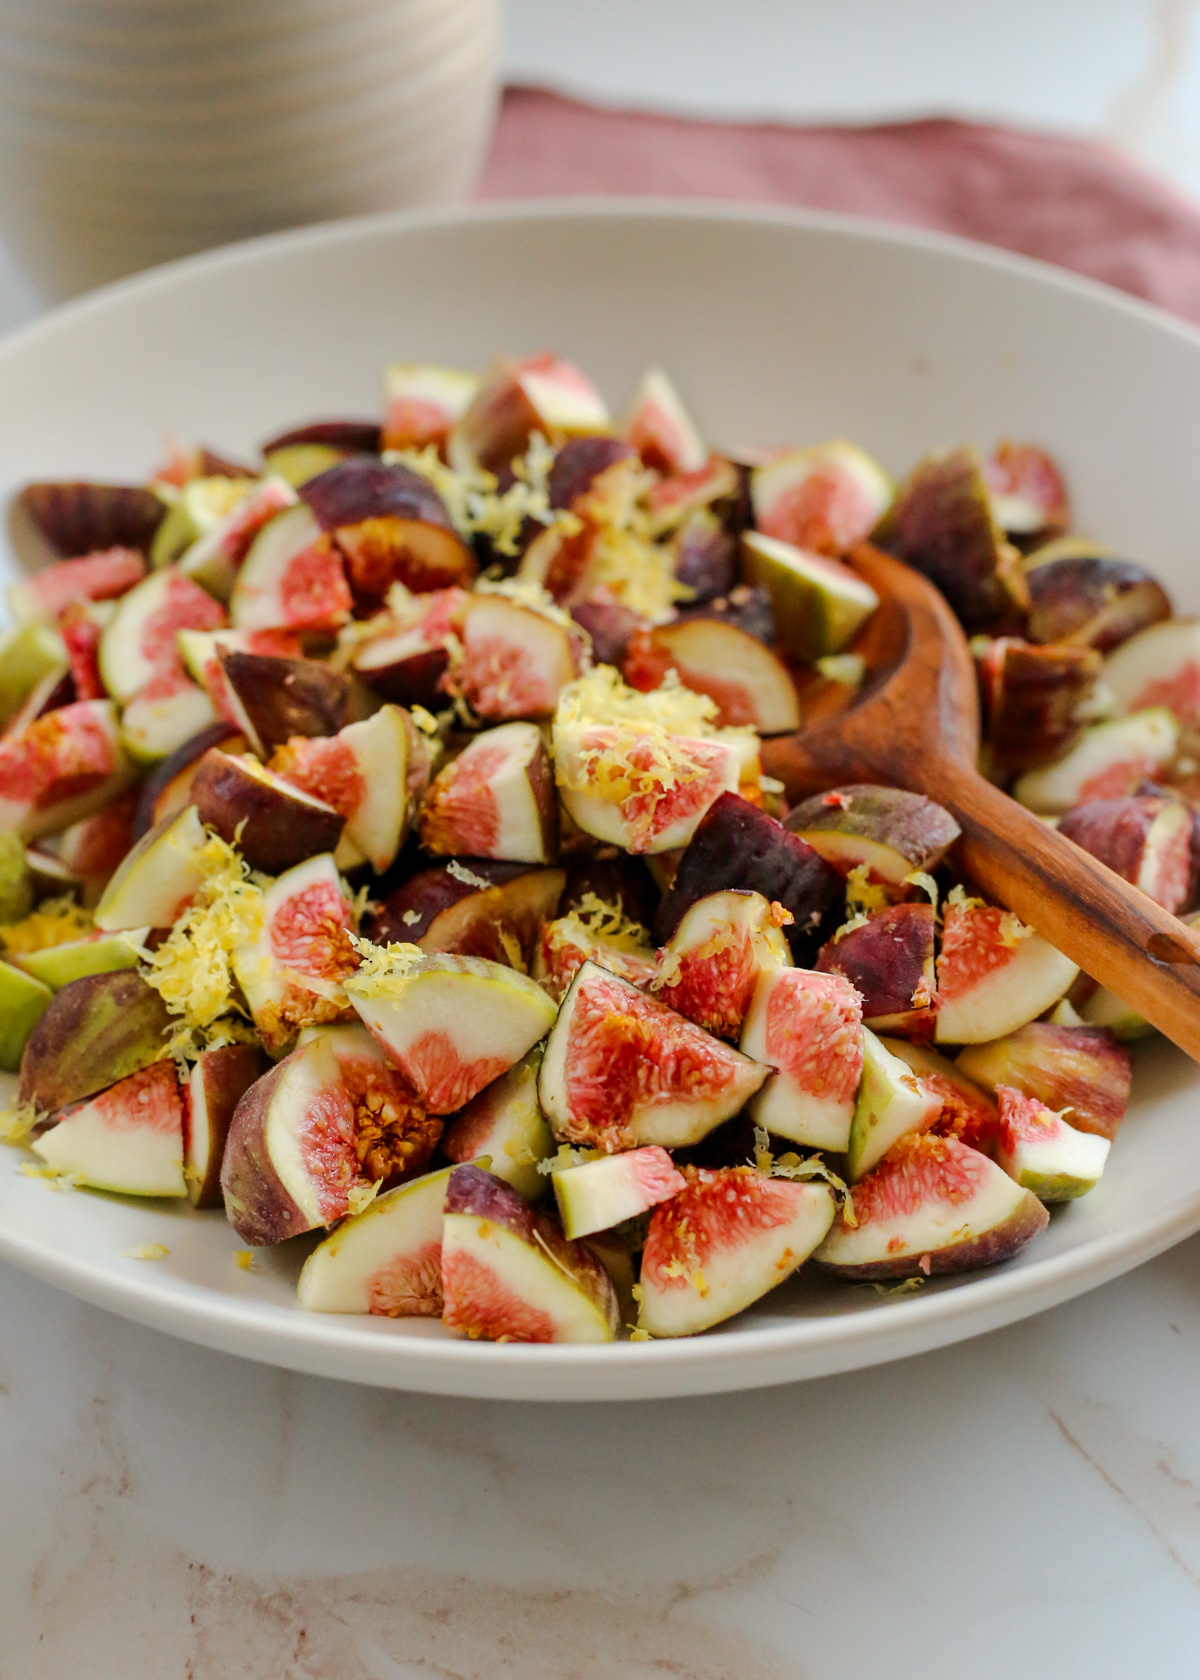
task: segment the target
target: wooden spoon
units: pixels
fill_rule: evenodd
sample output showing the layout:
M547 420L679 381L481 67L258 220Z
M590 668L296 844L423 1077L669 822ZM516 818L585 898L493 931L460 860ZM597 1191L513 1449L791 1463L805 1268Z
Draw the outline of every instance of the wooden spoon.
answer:
M851 781L877 781L922 793L950 810L964 831L959 850L964 870L985 893L1008 908L1194 1058L1200 1061L1200 936L985 779L976 768L979 743L979 702L973 661L960 625L940 592L917 571L864 544L852 555L854 567L881 597L872 636L883 657L855 706L794 736L764 742L764 769L784 782L790 801Z

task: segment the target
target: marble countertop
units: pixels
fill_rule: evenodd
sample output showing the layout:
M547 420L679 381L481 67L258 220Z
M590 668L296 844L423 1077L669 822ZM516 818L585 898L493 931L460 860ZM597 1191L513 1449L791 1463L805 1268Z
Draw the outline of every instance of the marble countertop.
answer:
M1114 1284L1016 1327L917 1360L805 1385L704 1400L596 1407L515 1405L405 1396L302 1377L214 1354L129 1325L0 1265L0 1675L5 1680L587 1680L843 1680L847 1673L886 1673L890 1680L1192 1679L1200 1629L1200 1237ZM509 72L605 98L719 113L861 120L929 107L1103 134L1200 192L1200 7L1191 0L1012 0L1006 7L917 0L900 8L847 0L838 8L744 0L735 9L706 0L511 0ZM38 301L0 255L0 329L36 313Z

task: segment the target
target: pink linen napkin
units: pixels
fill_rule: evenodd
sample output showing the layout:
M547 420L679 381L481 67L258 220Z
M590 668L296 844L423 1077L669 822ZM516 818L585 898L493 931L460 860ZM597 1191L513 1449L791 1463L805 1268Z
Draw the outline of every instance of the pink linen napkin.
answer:
M505 94L498 127L477 197L492 198L602 193L669 194L829 209L952 232L1042 259L1110 283L1200 324L1200 207L1102 144L939 118L856 128L713 123L597 108L535 89L511 88Z

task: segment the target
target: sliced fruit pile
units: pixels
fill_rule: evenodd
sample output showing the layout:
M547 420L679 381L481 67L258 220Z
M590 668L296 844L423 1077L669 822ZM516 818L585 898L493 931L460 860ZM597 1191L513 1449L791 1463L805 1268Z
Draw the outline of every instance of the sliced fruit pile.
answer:
M246 466L202 450L175 456L146 484L32 483L17 498L14 527L45 561L10 592L14 623L0 647L0 1061L21 1079L4 1135L82 1186L219 1208L251 1246L310 1236L298 1294L310 1310L434 1316L465 1336L524 1341L601 1341L696 1334L749 1307L806 1262L850 1281L916 1280L1005 1260L1100 1178L1129 1097L1136 1018L1003 906L983 903L955 873L955 820L921 796L875 785L830 789L789 811L762 768L760 741L850 706L879 655L875 597L854 566L869 539L931 576L975 638L991 775L1176 915L1193 913L1200 875L1200 633L1142 567L1073 535L1062 475L1039 448L960 449L922 461L902 487L850 442L748 455L712 451L664 372L649 370L620 424L576 367L543 355L497 361L479 377L428 365L390 368L384 421L321 421L277 436Z

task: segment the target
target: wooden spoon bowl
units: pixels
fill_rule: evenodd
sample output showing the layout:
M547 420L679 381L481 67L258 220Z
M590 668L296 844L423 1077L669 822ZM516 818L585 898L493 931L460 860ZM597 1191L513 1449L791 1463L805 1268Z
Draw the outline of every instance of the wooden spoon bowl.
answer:
M940 592L917 571L865 544L851 556L854 567L881 597L872 641L882 656L853 707L796 735L764 742L764 769L784 783L790 802L849 781L875 781L922 793L950 810L962 828L960 855L963 869L985 894L1007 907L1195 1059L1200 1061L1200 936L989 782L976 768L979 746L979 700L974 664L961 627Z

